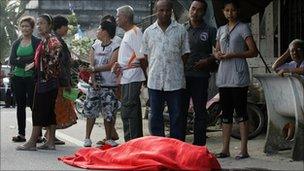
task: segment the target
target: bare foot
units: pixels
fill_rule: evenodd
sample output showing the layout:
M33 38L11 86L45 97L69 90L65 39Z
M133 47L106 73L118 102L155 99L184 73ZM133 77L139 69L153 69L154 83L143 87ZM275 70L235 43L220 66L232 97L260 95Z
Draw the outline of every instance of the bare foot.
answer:
M37 150L36 147L36 143L32 143L28 142L24 144L16 147L16 150L25 151L36 151Z

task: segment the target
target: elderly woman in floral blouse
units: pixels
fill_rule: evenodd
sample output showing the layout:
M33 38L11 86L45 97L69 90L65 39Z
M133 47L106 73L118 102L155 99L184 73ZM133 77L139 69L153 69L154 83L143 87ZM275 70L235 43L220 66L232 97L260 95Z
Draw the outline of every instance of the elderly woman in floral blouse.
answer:
M56 98L58 89L58 77L60 70L58 56L61 50L61 44L59 40L51 33L53 18L47 14L42 14L44 15L39 16L37 26L38 24L38 31L41 36L42 40L38 47L36 51L34 63L28 65L24 68L28 69L35 66L36 72L36 78L33 109L33 128L30 140L24 144L17 147L17 151L18 150L34 151L38 149L47 150L55 150L55 145L54 140L55 140L56 116L54 111ZM39 136L40 130L45 126L48 132L47 142L40 146L36 148L36 141Z

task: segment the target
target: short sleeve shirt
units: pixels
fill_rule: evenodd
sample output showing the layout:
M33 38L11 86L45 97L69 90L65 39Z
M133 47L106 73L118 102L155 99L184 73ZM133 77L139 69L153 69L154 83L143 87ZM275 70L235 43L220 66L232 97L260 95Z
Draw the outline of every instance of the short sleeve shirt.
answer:
M113 43L116 43L120 45L122 40L120 37L115 35L112 40ZM99 39L96 39L93 44L96 43L101 42Z
M216 28L210 26L203 22L199 27L195 28L191 26L190 21L185 24L189 37L190 51L189 59L188 57L187 62L185 66L185 74L186 76L197 77L210 77L210 72L206 69L199 70L199 71L194 69L194 67L195 63L202 59L208 58L212 53L212 49L215 44L216 40Z
M171 91L177 90L185 88L185 83L184 66L181 56L190 52L187 32L183 25L179 24L173 20L164 33L160 26L156 22L147 28L144 33L143 37L143 41L141 49L142 53L147 55L149 64L148 69L148 88L156 90Z
M216 85L219 87L244 87L250 85L250 79L249 70L247 62L245 58L231 58L233 59L221 60L220 63L218 73L216 81ZM241 53L247 50L247 46L245 41L247 37L252 36L251 31L248 24L240 22L229 32L228 25L221 26L217 32L216 40L219 41L220 47L222 53Z
M138 82L145 81L145 76L141 67L125 69L127 68L131 58L132 58L133 54L137 55L136 56L135 60L131 63L139 63L139 59L144 57L143 56L140 52L140 48L142 40L142 32L138 27L134 26L130 31L125 32L123 39L122 39L118 55L118 62L123 69L123 71L120 84L128 84L134 82Z
M304 68L304 59L299 66L295 61L292 61L288 63L286 63L277 68L277 70L285 69L300 68ZM302 79L304 76L304 75L301 75Z
M94 61L95 67L97 67L105 65L109 63L112 57L113 52L119 48L119 44L115 42L113 42L110 44L106 46L102 46L101 41L95 41L95 42L92 46L92 47L94 51ZM117 82L116 75L110 71L103 71L105 72L100 72L95 74L96 79L101 86L116 86Z

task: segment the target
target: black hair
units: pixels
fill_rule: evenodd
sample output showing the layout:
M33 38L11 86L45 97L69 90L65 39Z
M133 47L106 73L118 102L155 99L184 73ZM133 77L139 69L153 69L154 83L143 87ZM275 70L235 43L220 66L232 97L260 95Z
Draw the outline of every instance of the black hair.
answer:
M48 14L43 14L38 17L45 19L49 25L53 25L53 18Z
M223 8L222 6L223 10L227 4L232 4L235 8L239 10L240 8L239 2L235 0L224 0L223 4Z
M68 22L69 23L67 18L63 16L59 15L58 15L54 17L53 20L53 30L55 31L59 29L63 26L68 26Z
M101 18L100 23L104 21L109 21L109 19L112 23L116 24L116 21L114 16L110 15L105 15L105 16Z
M106 20L100 23L100 29L106 30L111 38L111 39L114 38L116 31L116 25L113 23Z
M202 3L204 7L204 11L206 11L208 6L206 1L204 0L194 0L191 2L195 2L196 1Z

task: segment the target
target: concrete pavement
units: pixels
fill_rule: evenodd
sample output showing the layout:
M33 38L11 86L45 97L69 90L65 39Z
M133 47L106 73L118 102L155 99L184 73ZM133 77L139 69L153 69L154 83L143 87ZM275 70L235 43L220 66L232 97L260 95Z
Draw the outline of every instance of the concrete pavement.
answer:
M58 161L57 158L62 156L71 155L82 146L82 140L84 139L85 131L85 120L79 119L77 124L67 129L57 131L57 137L65 141L67 145L60 146L56 146L57 151L46 151L42 150L35 152L16 151L15 148L20 143L13 143L10 138L17 133L16 114L16 109L7 109L1 108L1 170L84 170L69 166ZM266 156L263 152L264 139L265 135L262 135L250 141L249 142L249 151L251 158L239 161L236 161L233 157L238 153L240 142L232 138L231 147L231 153L232 157L226 159L220 159L219 161L224 169L244 169L255 170L259 169L282 170L304 170L303 162L295 162L290 159L290 151L283 151L276 155ZM207 146L209 150L216 153L220 151L221 147L221 132L208 132ZM94 144L99 140L103 139L105 135L102 123L100 121L94 128L92 134L92 140ZM123 143L123 135L121 119L118 116L116 127L120 137L117 143ZM27 111L27 119L26 138L29 138L31 129L31 113L29 109ZM144 135L149 135L147 127L147 120L143 120L144 130ZM187 141L190 143L193 137L191 135L187 137Z
M71 152L76 150L80 147L74 145L73 143L67 142L67 145L63 146L58 146L56 151L50 151L42 150L33 152L25 151L16 151L15 148L22 143L14 143L10 140L12 136L16 135L17 131L16 117L16 113L15 109L5 109L1 108L1 170L79 170L79 168L75 168L62 163L63 162L58 162L57 157L71 154ZM31 123L27 122L26 135L27 140L30 135L31 127ZM31 112L27 112L27 117L31 116Z

